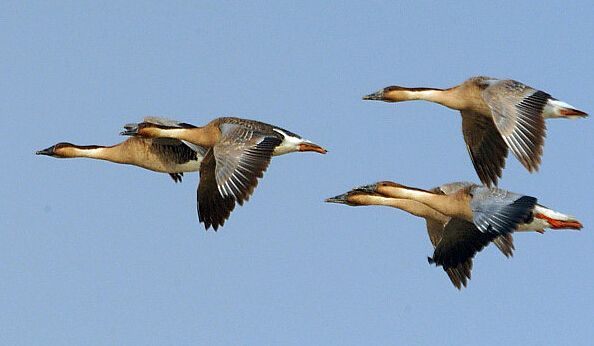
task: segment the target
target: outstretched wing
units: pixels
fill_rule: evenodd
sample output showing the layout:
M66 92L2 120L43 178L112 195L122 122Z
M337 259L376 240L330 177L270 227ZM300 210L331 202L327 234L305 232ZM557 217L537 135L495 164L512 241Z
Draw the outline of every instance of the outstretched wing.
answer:
M467 149L469 153L474 167L480 180L488 186L497 185L498 178L501 177L508 151L507 146L495 125L493 120L475 112L467 111L461 111L462 119L462 130Z
M233 198L229 196L221 196L218 189L215 175L216 163L212 149L210 148L201 164L200 171L200 180L197 191L197 209L199 221L205 224L206 231L212 226L216 232L217 228L223 225L226 220L235 206L235 202Z
M509 257L513 256L513 252L515 248L513 241L513 235L510 233L507 234L498 236L498 237L493 240L493 242L504 256Z
M551 96L545 92L534 89L516 81L510 80L488 80L484 82L486 86L482 92L483 98L491 110L494 123L505 142L515 156L530 172L538 170L541 159L546 129L543 113L545 107Z
M225 123L221 127L221 140L206 154L209 159L208 166L205 165L206 156L202 164L200 185L198 193L199 210L199 219L204 222L206 227L212 225L215 230L227 219L236 202L242 205L244 201L248 200L270 162L274 148L283 141L275 135L267 135L241 125Z
M467 286L467 283L471 276L471 272L473 264L472 258L468 258L468 259L457 264L448 267L442 266L445 272L446 272L452 283L456 288L460 289ZM430 219L426 219L428 235L435 250L438 248L440 243L443 239L444 231L444 225L438 221ZM435 251L434 252L434 257L428 257L429 264L443 265L434 261L435 257Z
M436 220L426 219L429 237L434 248L434 252L433 257L428 258L429 262L442 266L448 275L452 283L459 289L463 286L467 286L467 282L471 277L471 272L473 264L473 257L492 241L506 257L511 256L514 248L512 235L508 234L499 236L482 233L473 223L457 218L451 218L444 224ZM438 194L451 194L455 193L462 188L473 186L474 184L463 182L457 182L443 185L439 187L431 189L430 191Z
M266 135L236 124L224 124L221 129L222 133L221 141L213 148L216 164L215 176L219 192L223 196L232 196L240 205L249 198L258 183L257 179L262 177L270 162L275 147L279 145L282 141L280 138L273 135Z
M444 269L455 267L461 263L473 258L476 253L480 251L494 239L495 235L483 233L476 228L473 224L462 219L456 218L451 218L444 228L442 239L436 246L432 260L438 265L444 266Z
M477 186L471 189L472 198L470 205L474 215L473 220L475 225L481 232L486 233L501 235L507 234L515 231L518 225L529 220L537 200L535 197L520 195L496 188L489 188L481 186Z

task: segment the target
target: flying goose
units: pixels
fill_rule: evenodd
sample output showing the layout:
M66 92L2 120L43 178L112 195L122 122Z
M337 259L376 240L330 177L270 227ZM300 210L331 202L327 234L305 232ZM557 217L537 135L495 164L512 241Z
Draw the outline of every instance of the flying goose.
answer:
M45 155L58 158L89 158L109 161L116 163L133 165L157 172L169 173L174 182L181 182L184 172L198 171L202 160L206 152L205 148L193 145L191 147L179 140L163 138L155 139L136 137L131 137L121 143L111 146L87 145L83 146L65 142L58 143L50 147L36 152L37 155ZM175 128L181 126L177 121L153 117L146 117L143 122L167 126ZM125 129L134 129L139 124L126 124Z
M452 109L459 110L462 116L462 130L467 149L480 180L487 186L496 185L501 176L509 149L529 172L537 171L541 160L546 128L544 118L565 118L570 119L586 117L587 114L564 102L557 100L547 93L513 80L502 80L481 76L471 78L459 85L448 89L424 88L411 88L396 86L391 86L363 97L364 100L378 100L388 102L397 102L415 100L424 100L440 104Z
M429 237L434 248L433 256L428 258L429 262L443 267L453 284L459 289L467 284L467 279L470 279L474 255L490 243L494 243L506 257L512 256L514 249L512 231L535 231L542 233L545 228L562 229L579 229L583 226L579 221L572 217L538 205L533 197L523 196L495 188L489 188L465 182L446 184L428 191L404 186L391 182L385 181L356 188L344 194L326 199L326 202L346 204L351 206L382 205L397 208L419 217L425 218ZM468 209L473 216L468 218L464 209Z
M213 120L204 126L198 127L188 124L182 124L179 128L147 122L126 130L121 134L153 138L171 138L208 148L200 168L200 180L197 191L197 209L200 222L204 223L207 230L212 226L215 231L222 226L234 208L236 202L241 205L248 200L270 162L271 157L297 151L311 151L325 154L326 150L320 146L280 127L256 121L232 117L221 117Z

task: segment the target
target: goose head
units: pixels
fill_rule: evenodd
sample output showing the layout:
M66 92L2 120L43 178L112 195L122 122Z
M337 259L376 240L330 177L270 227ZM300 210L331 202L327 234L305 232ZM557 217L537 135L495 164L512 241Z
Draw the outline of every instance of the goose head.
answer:
M357 206L368 205L366 199L370 196L383 196L377 192L378 183L358 187L343 194L332 197L325 199L325 202L329 203L333 203L344 204L351 206Z
M363 96L362 100L375 100L387 102L398 102L423 99L428 100L432 100L435 95L443 91L442 89L432 88L426 88L422 87L418 88L413 88L398 86L389 86L374 93Z
M410 100L410 96L409 94L410 88L407 88L399 86L388 86L373 93L363 96L362 100L369 100L389 102L398 102Z
M75 152L77 148L74 144L66 142L61 142L42 150L36 151L36 155L44 155L59 158L69 158L75 156Z
M124 127L124 131L120 132L120 135L131 136L135 136L146 137L150 138L159 137L159 131L162 129L170 129L176 127L171 127L152 123L148 122L126 124Z

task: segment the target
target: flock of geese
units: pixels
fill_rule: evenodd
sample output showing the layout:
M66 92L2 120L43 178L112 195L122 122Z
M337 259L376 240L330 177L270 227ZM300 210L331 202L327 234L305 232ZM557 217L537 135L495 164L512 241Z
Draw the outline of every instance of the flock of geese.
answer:
M380 205L394 207L426 220L428 234L435 251L428 262L441 266L458 289L466 285L471 276L473 256L492 241L506 257L512 256L514 248L512 234L516 231L533 231L542 233L546 229L581 229L582 225L577 219L538 204L536 198L496 188L509 150L529 172L537 171L541 160L546 129L545 118L586 118L586 113L541 91L513 80L502 80L486 77L473 77L454 87L447 89L389 86L362 99L389 102L420 100L433 102L460 111L462 118L462 131L469 155L482 185L464 182L449 183L430 190L419 189L387 181L359 187L325 201L353 206ZM203 127L156 117L147 117L140 123L126 124L122 133L130 138L114 146L83 146L62 142L35 153L60 158L84 157L138 166L152 171L168 173L175 182L180 182L185 172L201 172L197 192L197 208L199 219L208 231L211 226L215 231L224 224L237 203L241 205L249 199L273 156L308 151L326 154L324 148L285 129L257 121L231 117L216 118Z

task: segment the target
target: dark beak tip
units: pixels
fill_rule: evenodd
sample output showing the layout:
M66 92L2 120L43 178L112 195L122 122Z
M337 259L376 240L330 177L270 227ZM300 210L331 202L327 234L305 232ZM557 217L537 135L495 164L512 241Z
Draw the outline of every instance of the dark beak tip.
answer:
M49 147L51 148L42 149L44 150L39 150L35 151L35 155L46 155L50 156L53 155L53 147Z
M377 91L377 92L363 96L362 99L363 100L383 100L383 91Z
M329 203L335 203L342 204L346 204L346 199L341 195L338 196L327 198L324 200L324 202Z

